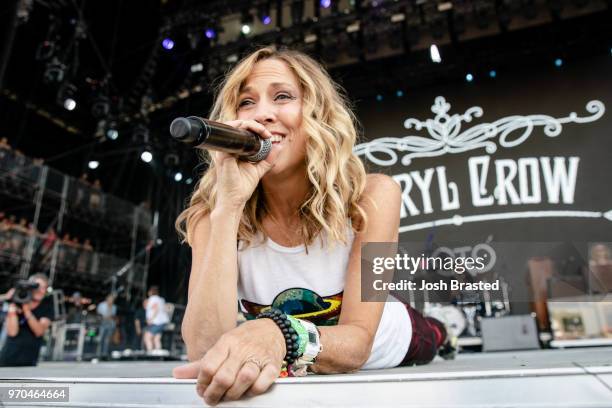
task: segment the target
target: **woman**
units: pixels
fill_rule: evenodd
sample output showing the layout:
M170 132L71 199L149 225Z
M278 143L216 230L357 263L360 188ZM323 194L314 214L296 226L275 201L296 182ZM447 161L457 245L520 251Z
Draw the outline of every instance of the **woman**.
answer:
M209 169L196 187L188 208L177 218L177 228L192 248L193 259L187 307L182 327L190 364L174 369L176 378L198 378L197 393L210 404L265 392L281 373L303 374L306 367L314 373L343 373L365 368L380 368L430 361L445 338L443 325L433 326L415 311L398 302L360 302L360 247L365 242L397 242L401 197L399 185L386 175L366 175L363 165L352 150L356 140L355 119L339 89L320 65L302 53L268 47L259 50L246 57L229 73L216 98L210 118L238 128L247 129L274 143L267 159L255 164L239 160L225 153L215 152ZM236 328L237 303L249 320ZM257 315L270 310L281 310L270 314ZM430 355L423 359L425 347Z

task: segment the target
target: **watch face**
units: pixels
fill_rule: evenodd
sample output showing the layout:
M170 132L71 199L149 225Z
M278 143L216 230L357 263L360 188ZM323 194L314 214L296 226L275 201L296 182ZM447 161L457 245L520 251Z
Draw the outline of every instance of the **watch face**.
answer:
M308 332L309 340L310 343L316 343L317 341L316 334L312 332Z

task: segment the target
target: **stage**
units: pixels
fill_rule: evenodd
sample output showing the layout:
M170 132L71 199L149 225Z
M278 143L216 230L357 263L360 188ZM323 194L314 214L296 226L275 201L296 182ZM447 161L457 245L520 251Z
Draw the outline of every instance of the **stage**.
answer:
M222 403L218 406L237 407L277 407L281 406L338 407L549 407L612 407L612 346L576 349L460 354L455 361L445 361L438 358L426 366L365 371L341 375L315 375L304 378L292 378L278 379L272 390L261 396L242 401ZM175 362L110 362L106 363L42 363L39 367L17 368L0 368L0 387L69 386L69 403L44 403L0 404L6 406L131 407L188 407L205 405L195 392L194 380L175 380L171 378L171 369L181 363Z

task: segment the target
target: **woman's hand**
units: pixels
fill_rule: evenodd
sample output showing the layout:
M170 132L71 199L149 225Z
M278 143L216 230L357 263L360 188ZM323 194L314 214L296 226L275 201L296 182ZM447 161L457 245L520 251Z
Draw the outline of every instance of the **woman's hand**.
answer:
M273 167L278 155L277 150L273 148L266 159L256 163L252 163L242 160L238 160L236 156L223 152L217 151L213 152L214 159L217 178L217 206L228 206L231 208L241 208L248 201L263 175ZM257 134L264 139L268 139L273 136L263 125L253 120L233 120L235 121L222 122L233 127L249 130Z
M199 396L203 398L207 404L214 405L222 400L237 400L244 395L251 396L262 394L272 385L275 379L279 376L286 350L284 337L278 326L270 319L265 318L246 322L223 335L201 360L178 367L173 370L174 378L197 378L197 384L196 389Z

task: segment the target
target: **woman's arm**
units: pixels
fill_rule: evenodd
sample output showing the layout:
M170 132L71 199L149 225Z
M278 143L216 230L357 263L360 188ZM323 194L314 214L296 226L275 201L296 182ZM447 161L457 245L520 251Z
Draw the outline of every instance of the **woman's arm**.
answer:
M182 325L183 338L186 344L189 361L199 360L217 341L221 335L236 327L238 270L237 265L237 235L242 209L231 209L220 206L201 218L194 227L192 250L192 265L188 293L188 302Z
M366 189L360 202L368 218L368 225L366 230L355 235L350 256L339 322L337 326L320 327L322 350L311 369L317 373L340 373L358 370L369 358L375 335L385 306L385 302L361 302L361 243L376 242L397 243L400 218L401 188L392 178L381 174L368 175Z

